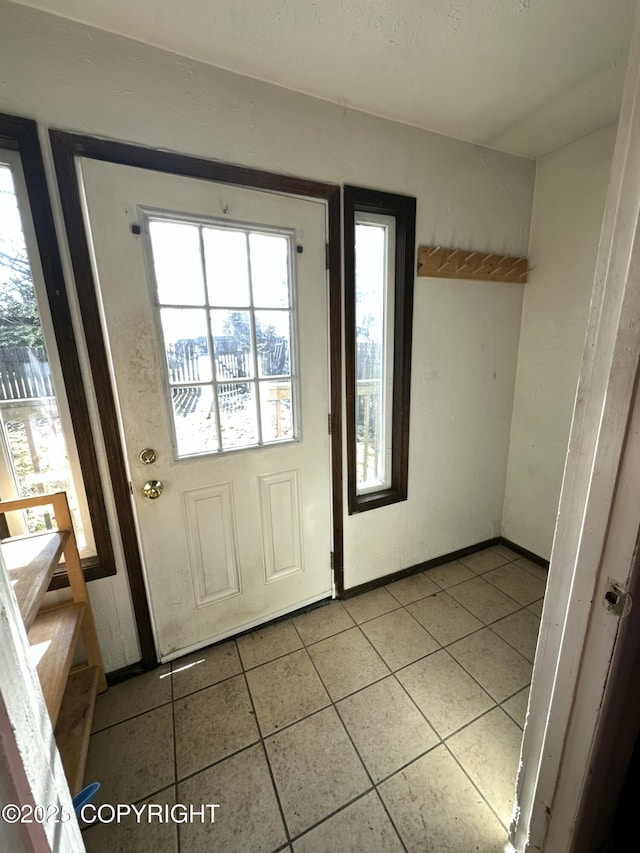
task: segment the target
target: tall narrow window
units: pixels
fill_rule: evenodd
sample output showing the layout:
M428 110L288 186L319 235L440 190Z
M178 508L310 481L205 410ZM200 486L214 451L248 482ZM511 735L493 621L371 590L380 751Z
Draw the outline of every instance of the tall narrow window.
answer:
M64 490L68 497L78 543L82 554L94 553L87 507L82 489L77 489L75 484L81 480L77 464L69 456L66 437L73 433L67 416L61 405L60 377L56 377L57 365L52 363L47 349L55 347L46 331L38 302L43 300L35 285L39 271L32 246L28 246L27 231L23 223L28 222L19 157L13 152L0 150L0 492L4 498L29 496ZM39 507L11 515L5 534L37 533L53 526L50 507Z
M395 218L355 211L355 326L356 330L355 351L356 391L355 397L356 419L356 493L360 496L391 487L392 450L393 337L394 292Z
M344 187L345 231L345 290L348 492L350 514L407 499L409 409L415 238L415 199L353 187Z
M0 361L0 496L6 499L63 489L67 492L81 552L83 570L87 581L114 574L116 570L101 479L50 202L36 123L32 120L0 113ZM20 535L47 528L53 521L47 514L30 511L0 515L0 537ZM50 585L54 588L68 584L66 572L56 573Z

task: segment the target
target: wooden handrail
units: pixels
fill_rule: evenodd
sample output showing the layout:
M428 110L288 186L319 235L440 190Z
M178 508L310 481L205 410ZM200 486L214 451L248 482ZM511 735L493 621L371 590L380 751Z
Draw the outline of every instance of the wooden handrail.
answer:
M9 512L32 508L36 506L51 505L54 509L54 517L56 506L60 506L66 502L66 496L65 492L58 492L41 495L0 501L0 512ZM63 529L60 524L58 528Z

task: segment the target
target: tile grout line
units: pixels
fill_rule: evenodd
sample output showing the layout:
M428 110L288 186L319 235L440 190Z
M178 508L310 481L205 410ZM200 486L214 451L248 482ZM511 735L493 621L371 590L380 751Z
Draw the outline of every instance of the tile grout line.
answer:
M290 846L291 842L291 835L284 811L275 777L266 746L265 739L262 733L262 729L248 681L246 670L244 670L243 674L245 685L258 730L259 741L269 774L272 786L288 845Z
M499 700L494 697L482 683L478 680L474 674L470 672L463 662L458 660L449 650L455 644L484 630L491 630L489 625L484 625L481 629L464 636L441 648L441 650L446 651L451 658L478 686L497 706L513 697L526 688L527 684L531 684L531 678L527 683L510 694L504 700ZM533 667L533 663L529 661L520 653L511 646L509 646L525 660L529 664ZM507 646L509 644L492 631L498 639L503 641Z
M481 623L482 627L474 630L457 638L449 643L444 644L440 643L442 648L447 648L455 643L472 635L486 628L491 628L491 626L496 624L501 621L505 620L519 612L526 610L534 603L543 599L536 599L535 601L525 605L523 605L513 599L514 603L518 604L518 608L510 613L488 622L482 619L471 611L467 606L460 602L452 596L448 594L447 590L441 590L441 592L447 593L448 597L457 605L465 610L478 621ZM410 605L418 603L420 601L422 601L426 598L433 597L441 593L437 593L433 595L428 595L423 598L419 599L402 606L407 610ZM497 634L497 632L493 632L502 640L509 645L523 657L527 660L529 660L513 646ZM408 611L413 618L429 633L428 629L409 611ZM439 642L434 634L429 634L438 642ZM461 583L465 583L469 581L465 581ZM535 614L531 613L538 618ZM459 586L460 584L454 585ZM501 590L498 591L502 592Z
M492 623L492 625L486 626L493 633L500 639L508 645L515 651L519 654L533 666L534 659L531 659L526 655L519 649L514 646L510 641L503 637L494 630L492 626L497 623ZM539 632L540 628L538 627L536 642L537 647L537 640L539 636ZM535 650L534 652L534 657L535 659Z
M503 618L507 618L512 613L528 605L523 605L510 595L486 579L482 576L475 578L477 579L484 580L489 586L510 600L513 604L517 605L516 610L510 612L492 621L498 621ZM452 596L450 596L455 602L466 609L480 621L485 621L475 614L465 605ZM456 584L453 588L462 586L466 583L471 583L474 579L469 579L461 584Z
M152 798L164 793L171 789L174 794L176 793L176 783L174 782L169 783L169 784L148 793L136 799L131 800L130 805L137 806ZM82 834L90 832L101 825L98 821L94 824L86 824L79 827Z
M490 695L482 685L469 673L467 671L447 650L445 646L441 646L437 651L441 650L446 651L449 656L453 662L458 664L473 680L493 702L492 706L488 709L476 717L472 720L468 721L465 725L457 729L453 732L447 735L446 739L442 737L434 727L428 717L417 704L411 695L410 695L405 687L396 676L396 671L391 673L397 682L406 694L412 703L414 705L438 738L438 742L431 747L430 748L414 758L401 767L396 769L392 773L375 783L375 787L379 797L384 806L384 801L377 787L392 778L397 774L402 772L413 764L422 759L426 755L441 745L445 747L450 755L452 756L466 777L476 790L478 790L483 800L489 808L499 822L501 826L505 827L502 822L498 817L494 809L475 783L471 778L465 769L460 763L456 757L452 752L447 743L448 738L459 733L498 708L506 714L505 709L500 708L500 704L494 697ZM435 651L427 655L426 655L413 662L415 663L428 657L432 654L435 654ZM477 631L490 627L484 623L483 624L482 628ZM394 822L392 821L394 828L400 837L400 834L397 829ZM387 810L385 805L385 812L386 810L390 820L391 820L391 817ZM336 711L340 717L339 710L336 706ZM401 606L406 610L406 605L401 605ZM365 687L360 689L362 690L367 689ZM413 664L408 664L407 667L412 665ZM518 725L517 724L514 720L514 724ZM458 639L465 639L463 637ZM477 633L476 631L471 633ZM361 692L360 690L355 692ZM457 640L452 642L457 642ZM353 744L356 749L355 744ZM506 699L503 701L507 701ZM508 834L508 827L507 832ZM344 720L343 723L344 726Z
M496 702L492 707L484 711L472 720L469 721L442 739L442 743L445 745L454 737L460 734L485 717L497 710L501 710L506 716L507 712L502 709L499 703Z
M403 767L397 769L392 773L385 777L381 780L375 781L372 776L367 767L364 760L353 739L343 719L338 706L338 702L355 695L384 680L390 676L386 675L384 677L365 686L354 692L343 697L339 700L332 700L335 710L349 739L365 770L371 781L372 781L374 790L398 838L405 852L407 853L407 848L399 830L388 809L380 793L378 788L379 784L397 773L402 771ZM430 727L435 733L439 737L438 733L433 728L420 709L416 705L417 710L423 717ZM395 677L395 672L390 669L390 675L399 685L399 680ZM420 756L418 758L427 753L436 747L440 743L437 743L428 750ZM367 640L369 639L361 628L361 624L365 623L361 623L357 625ZM410 701L415 705L413 701L412 697L409 697ZM396 612L397 608L396 607L394 610L386 612ZM401 608L405 610L404 605L400 605ZM374 649L379 656L381 656L374 647ZM318 670L318 676L322 679L322 678ZM385 614L380 614L380 616L387 615ZM386 664L386 660L382 662ZM370 640L370 645L373 645ZM404 690L404 688L401 684L402 689ZM417 761L417 758L412 759ZM372 617L375 618L380 618L378 617ZM408 764L403 766L408 766Z
M303 832L293 836L291 844L294 844L306 835L320 826L326 821L331 819L347 809L367 796L375 792L375 787L371 786L348 801L327 815L306 828L305 828Z
M287 840L286 845L278 849L283 849L287 845L291 850L292 836L286 818L281 800L280 795L266 747L265 741L261 739L260 744L271 782L278 809Z
M474 635L467 635L444 647L456 663L496 702L507 700L496 700L487 689L469 670L465 664L454 656L448 649L462 640ZM520 655L527 664L529 668L533 669L533 663L526 658L519 652L511 646L494 632L492 632L497 639L505 643L511 650ZM473 633L480 633L481 630L491 630L490 626L486 626ZM514 691L508 698L514 695L527 685L522 685L524 686ZM530 677L527 683L530 683L531 679Z
M329 707L332 707L355 752L358 759L368 778L372 788L376 786L349 733L346 728L337 708L335 702L312 657L305 648L308 657L318 677L330 700L330 705L320 710L325 710ZM332 814L336 814L345 809L351 803L346 803ZM305 828L304 832L295 838L297 838L310 831L314 826ZM316 825L319 825L333 815L323 817ZM293 627L302 642L302 638L295 624L294 623ZM357 799L365 795L368 790L359 795ZM313 715L308 715L303 719L307 719Z
M448 735L444 736L440 734L423 709L421 709L416 700L411 695L405 685L396 677L396 673L394 673L397 682L420 713L428 724L433 730L439 739L440 743L444 743L445 739L461 731L469 725L475 722L487 713L499 706L498 702L473 677L470 673L466 673L483 691L494 704L489 709L482 712L472 719ZM458 663L452 655L448 655L454 663ZM440 651L446 651L444 648Z
M530 606L528 605L534 602L527 603L529 604L524 604L517 599L512 595L499 586L491 580L487 578L487 582L496 589L501 592L505 595L510 598L522 607ZM531 574L530 576L535 579L544 584L545 583L535 576L536 575ZM541 599L538 597L533 600L536 601ZM521 567L516 567L522 569L522 571L527 571ZM486 573L491 575L491 572ZM496 571L495 569L490 571ZM545 592L546 590L546 584L545 586ZM500 568L505 568L501 566Z
M384 611L366 619L364 619L359 622L354 622L354 627L360 627L371 622L375 620L391 613L396 612L404 606L394 598L395 603L396 601L396 606L392 607L388 610Z
M177 784L179 785L189 781L200 774L212 769L228 759L234 758L243 753L256 746L260 743L260 737L258 739L236 750L223 756L200 768L182 777L179 777Z
M452 661L460 666L465 672L483 691L493 703L490 707L445 736L440 734L431 721L425 711L422 710L394 671L393 675L399 685L439 739L439 743L415 757L402 767L380 780L377 784L381 784L422 758L439 745L445 745L450 738L460 733L486 716L497 709L502 710L522 732L523 728L501 706L501 702L492 697L487 691L451 654L447 652ZM527 687L525 686L504 699L503 702L508 701ZM447 651L443 646L439 651ZM428 655L418 660L424 660Z
M353 625L352 625L321 638L319 640L315 640L309 643L305 641L301 638L304 648L307 649L311 646L315 645L325 640L339 635L345 633L355 627L359 627L354 621Z
M177 741L175 711L175 697L174 684L172 675L173 671L173 664L170 663L169 675L170 681L170 689L172 712L173 751L174 779L174 796L177 803L178 795L178 775L177 752ZM179 823L176 827L176 853L181 853L181 829Z
M337 702L343 700L334 700L329 691L311 655L307 653L309 658L322 684L328 695L335 712L365 772L371 783L372 787L359 795L358 797L344 804L337 810L333 813L325 817L314 826L317 826L344 810L355 802L363 798L369 793L373 791L377 794L378 798L382 803L384 809L396 834L399 839L405 853L408 853L407 849L394 822L391 817L380 795L377 790L377 785L367 767L343 719L337 706ZM302 836L314 828L313 826L306 829ZM363 687L352 695L367 688ZM384 676L380 681L388 677ZM365 637L364 632L360 631ZM367 687L372 686L367 684ZM297 838L302 837L297 835ZM296 629L298 628L294 625Z
M484 621L470 610L467 606L460 602L451 595L449 594L448 590L443 589L439 592L425 597L426 598L435 597L438 595L445 594L456 605L464 610L472 616L476 621L480 622L483 628L489 626ZM464 639L466 636L470 636L482 629L474 629L468 633L445 645L450 645L454 642L456 642L460 639ZM417 599L417 600L410 604L415 604L426 599ZM467 583L474 579L472 578L461 583ZM493 621L499 621L500 618L505 618L507 617L500 617ZM425 630L427 630L425 626L420 623ZM463 584L457 584L453 586L459 586ZM454 588L452 586L448 589ZM506 614L507 616L512 614Z
M478 785L469 774L452 751L446 742L443 745L456 763L469 782L478 793L484 802L490 810L498 822L506 831L508 840L509 834L509 826L505 825L502 820L498 815L495 809L489 801ZM515 779L514 782L514 795L513 800L515 803Z
M385 812L390 823L394 830L405 853L409 853L408 847L405 843L399 830L381 794L377 785L375 788L375 793Z
M426 749L390 773L385 776L375 783L375 787L377 788L389 781L395 776L401 773L441 746L444 746L444 742L440 736L436 734L438 738L437 742L427 749Z
M258 742L262 749L262 754L266 763L273 792L275 798L287 841L283 846L276 849L281 850L288 848L292 851L291 842L291 834L280 796L280 794L269 756L269 752L262 731L262 727L260 722L247 677L247 668L244 663L239 647L237 647L244 682L258 730ZM282 620L282 624L290 623L295 631L295 626L291 617ZM273 660L279 660L287 655L280 655ZM294 649L286 654L291 654L300 649ZM261 666L272 661L266 661L262 664L257 665ZM259 668L257 667L250 667L249 671ZM250 745L255 747L255 744Z
M458 661L457 661L444 645L440 648L446 652L453 661L458 664L489 697L494 703L491 707L484 712L455 731L446 736L446 738L441 737L437 731L433 726L426 714L419 708L404 686L397 677L396 680L405 690L418 709L420 711L427 722L438 736L440 738L440 742L447 750L454 760L458 765L466 777L473 786L479 793L483 800L490 809L502 827L506 829L508 835L509 830L498 816L496 811L483 793L460 762L452 751L448 744L448 740L453 736L458 734L477 722L481 719L494 711L498 708L504 712L511 720L511 716L507 714L507 712L501 707L501 703L492 696L488 692L477 680L472 674L468 672L464 666ZM422 755L416 758L402 769L404 769L422 758L426 753L427 755L430 750ZM494 620L494 623L489 623L488 626L483 620L479 620L483 622L483 628L477 630L483 630L486 628L490 628L490 624L494 624L496 622L501 620ZM502 701L508 701L508 699L517 694L520 690L513 694L509 697ZM390 775L387 779L392 778L396 773ZM477 632L471 632L473 633L465 636L470 636L474 633L479 633ZM519 609L525 609L527 605L524 606ZM523 727L518 726L521 732ZM395 772L403 772L401 770ZM499 635L495 634L500 639ZM459 641L455 640L454 643ZM522 687L521 690L526 688ZM507 616L502 618L508 618ZM454 645L452 643L448 645ZM519 725L514 722L515 725ZM381 780L381 782L387 780ZM465 637L459 638L464 639ZM436 747L431 748L435 749ZM424 657L428 657L428 655ZM394 672L394 676L396 675ZM515 796L515 790L514 793Z
M105 732L117 726L148 714L167 706L173 704L173 699L156 705L154 705L144 710L119 720L104 727L91 732L91 737Z
M434 597L437 593L432 595L428 595L423 598L420 598L406 604L402 605L403 610L426 632L428 636L432 639L442 648L442 645L437 639L417 618L408 608L409 604L414 604L429 597ZM412 664L410 663L405 666L409 666ZM422 657L429 656L426 655ZM400 669L404 667L400 667Z
M493 710L497 707L501 707L502 703L508 701L530 685L530 681L525 685L514 692L502 700L498 700L488 692L488 691L468 669L450 653L449 648L460 640L455 640L447 646L440 646L440 648L394 671L393 674L399 684L423 716L427 722L444 743L444 738L439 734L426 714L418 705L405 686L397 676L398 673L435 654L439 651L444 651L453 662L458 665L489 698L493 703L492 707L479 715L453 732L446 736L447 738L461 731L469 725L479 719L491 710ZM491 627L487 625L482 625L484 626L471 634L465 635L458 639L465 639L473 634ZM511 718L510 714L502 709L506 714ZM517 726L519 724L514 720ZM524 727L518 726L522 729Z

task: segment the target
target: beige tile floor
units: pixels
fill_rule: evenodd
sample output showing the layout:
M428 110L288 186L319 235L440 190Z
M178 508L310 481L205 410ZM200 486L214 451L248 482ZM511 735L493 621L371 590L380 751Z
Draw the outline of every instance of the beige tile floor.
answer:
M542 568L500 545L347 600L335 602L196 653L113 687L98 700L85 780L102 784L94 804L219 804L214 822L158 823L133 818L84 829L87 851L175 853L292 851L296 853L497 852L504 851L546 577Z

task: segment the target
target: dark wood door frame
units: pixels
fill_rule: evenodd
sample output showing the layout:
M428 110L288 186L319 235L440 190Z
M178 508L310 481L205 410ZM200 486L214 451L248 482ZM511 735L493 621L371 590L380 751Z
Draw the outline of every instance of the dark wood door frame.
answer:
M340 186L287 176L177 153L162 151L127 143L54 130L49 131L71 258L108 461L142 654L143 665L148 668L155 666L157 661L129 486L106 350L101 324L90 252L84 222L80 190L76 168L76 158L83 157L165 173L302 197L326 200L328 208L328 250L331 443L334 587L339 597L344 592L343 565L342 399L341 266L341 215Z

